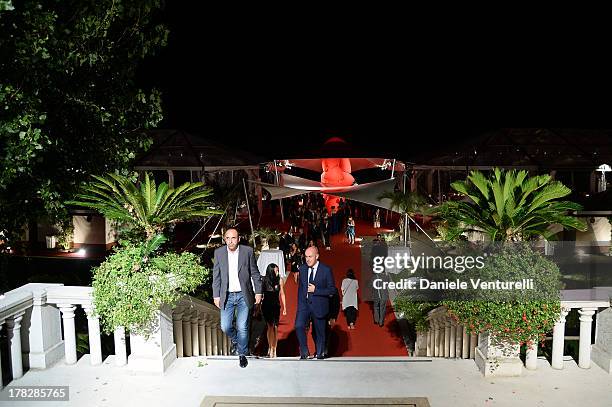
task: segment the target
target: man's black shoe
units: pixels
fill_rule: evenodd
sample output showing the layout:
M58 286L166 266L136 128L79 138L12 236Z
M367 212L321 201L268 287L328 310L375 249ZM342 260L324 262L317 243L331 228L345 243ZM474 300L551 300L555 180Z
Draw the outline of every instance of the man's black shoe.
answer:
M229 351L229 354L233 356L238 356L237 345L238 344L232 344Z
M246 356L242 355L240 355L239 358L240 363L239 363L241 368L243 368L247 367L248 363Z
M321 360L325 359L325 355L321 354L323 355L317 355L316 359Z
M300 360L306 360L308 359L308 355L301 355L300 358Z

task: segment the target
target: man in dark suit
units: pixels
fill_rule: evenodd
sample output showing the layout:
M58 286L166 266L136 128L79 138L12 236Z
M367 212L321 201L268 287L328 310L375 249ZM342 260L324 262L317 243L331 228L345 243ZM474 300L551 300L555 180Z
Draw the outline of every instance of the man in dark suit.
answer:
M221 311L221 329L231 339L233 349L237 349L239 356L240 366L244 368L248 363L246 356L248 352L248 323L251 310L254 304L259 304L262 298L261 289L261 279L252 247L239 244L239 237L236 229L228 229L225 234L224 238L226 245L216 249L214 253L213 280L213 291L214 303ZM234 313L236 309L236 329L233 325Z
M319 257L318 249L315 247L308 247L305 253L306 264L300 265L300 269L298 288L298 303L295 324L296 333L300 346L300 359L307 359L309 354L307 342L306 330L310 320L312 320L316 334L316 349L317 359L324 359L326 337L325 332L329 307L330 297L335 293L335 286L331 268L324 264L318 261Z

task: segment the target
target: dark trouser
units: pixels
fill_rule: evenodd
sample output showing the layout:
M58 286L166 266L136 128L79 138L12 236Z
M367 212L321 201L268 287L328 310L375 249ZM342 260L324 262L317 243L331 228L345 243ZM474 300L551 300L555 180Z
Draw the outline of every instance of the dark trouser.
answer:
M355 323L357 316L357 310L354 306L350 306L346 308L345 307L344 311L347 322L349 325Z
M380 325L384 324L384 320L386 315L386 302L388 301L381 299L374 299L373 304L373 311L374 323Z
M329 318L325 318L325 338L324 353L325 355L329 355L328 349L329 347L329 342L331 333L331 329L329 325ZM313 341L316 345L317 341L316 330L315 329L311 330L312 334Z
M327 323L325 318L317 318L309 308L308 310L298 310L296 317L295 324L296 335L300 346L300 355L305 356L309 354L306 332L309 322L312 320L313 325L316 332L316 338L315 342L317 355L321 355L324 353L326 340L325 327Z

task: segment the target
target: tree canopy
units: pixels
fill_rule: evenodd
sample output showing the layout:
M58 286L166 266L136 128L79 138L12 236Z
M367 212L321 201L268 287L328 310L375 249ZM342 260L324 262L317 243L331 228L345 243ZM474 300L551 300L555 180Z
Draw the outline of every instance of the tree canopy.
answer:
M163 3L159 0L137 0L133 1L111 0L25 0L20 2L0 1L0 141L0 230L13 237L26 222L46 215L53 223L66 217L64 202L72 196L78 185L92 174L112 172L127 174L132 160L141 151L149 147L152 141L143 131L158 124L162 118L160 93L155 89L141 89L135 80L139 64L146 58L153 55L167 43L168 31L157 19Z

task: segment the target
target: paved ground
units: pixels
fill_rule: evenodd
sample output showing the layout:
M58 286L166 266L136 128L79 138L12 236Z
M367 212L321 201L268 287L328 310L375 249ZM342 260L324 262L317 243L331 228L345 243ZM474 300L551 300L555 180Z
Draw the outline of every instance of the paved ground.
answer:
M147 376L130 374L126 368L113 367L112 357L101 366L91 367L87 355L74 366L66 366L61 363L45 371L31 371L9 385L70 385L70 402L20 403L0 402L0 406L140 406L198 406L205 395L312 397L427 397L432 406L567 406L582 405L591 407L612 405L612 376L595 366L588 370L579 369L573 361L567 361L565 370L552 370L545 360L541 360L538 371L525 371L524 376L519 378L486 379L481 376L472 360L431 359L423 358L378 358L346 358L321 361L298 361L294 358L271 360L262 359L251 360L247 369L240 369L236 359L218 358L180 358L170 367L165 376Z

